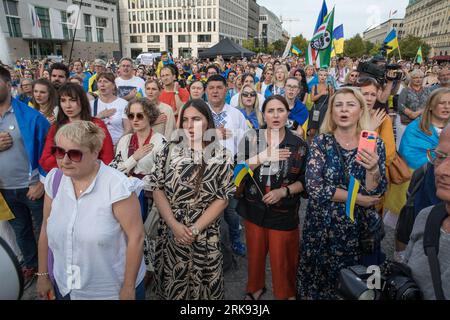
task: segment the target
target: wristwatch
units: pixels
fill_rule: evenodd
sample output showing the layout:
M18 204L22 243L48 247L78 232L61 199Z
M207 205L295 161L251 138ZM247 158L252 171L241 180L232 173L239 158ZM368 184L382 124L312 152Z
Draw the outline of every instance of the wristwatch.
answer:
M197 237L200 233L199 229L193 225L193 226L190 227L191 230L194 236Z

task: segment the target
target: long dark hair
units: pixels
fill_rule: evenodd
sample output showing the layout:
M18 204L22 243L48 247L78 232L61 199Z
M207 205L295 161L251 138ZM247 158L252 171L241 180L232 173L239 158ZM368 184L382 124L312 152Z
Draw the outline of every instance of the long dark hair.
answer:
M92 119L90 105L89 101L86 94L81 86L75 83L66 83L62 85L58 91L59 99L58 113L56 121L56 126L57 130L62 126L67 123L69 119L63 111L61 107L61 96L67 96L73 99L77 99L81 107L80 120L91 121Z
M192 107L202 114L207 120L207 130L211 129L215 129L214 120L210 109L207 103L200 99L194 99L187 102L182 108L179 115L180 123L180 130L183 126L183 118L186 108ZM198 197L202 181L203 176L206 168L206 164L202 156L202 163L195 178L195 192ZM204 145L209 145L212 141L206 141Z

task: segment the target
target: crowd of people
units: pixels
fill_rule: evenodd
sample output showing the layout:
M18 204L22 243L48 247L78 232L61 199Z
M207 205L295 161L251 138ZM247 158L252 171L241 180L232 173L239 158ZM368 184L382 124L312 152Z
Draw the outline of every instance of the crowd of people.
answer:
M224 246L222 216L226 223L232 253L248 259L247 282L244 300L260 300L266 291L266 258L269 253L274 298L282 300L309 299L339 299L338 282L340 270L355 265L381 265L387 260L381 246L382 221L396 229L395 259L408 265L426 300L436 298L425 253L421 250L426 219L433 206L443 203L449 215L442 223L439 257L443 291L450 299L449 249L450 245L450 70L448 65L420 64L397 60L402 80L387 75L384 80L358 70L361 63L372 63L382 68L388 62L381 56L368 61L341 57L333 59L329 69L306 65L303 57L277 58L263 53L250 60L233 58L226 61L220 56L213 60L175 59L165 51L155 65L136 65L133 59L62 62L18 60L15 66L0 66L0 200L5 201L15 218L0 222L2 229L10 228L15 236L8 239L20 259L25 282L31 283L36 280L39 299L144 299L147 285L154 284L158 299L224 299ZM359 149L361 132L366 130L376 133L375 150ZM352 218L347 215L350 184L355 179L360 183ZM401 163L405 164L407 177L399 181L394 169ZM243 164L249 173L238 183L235 168Z

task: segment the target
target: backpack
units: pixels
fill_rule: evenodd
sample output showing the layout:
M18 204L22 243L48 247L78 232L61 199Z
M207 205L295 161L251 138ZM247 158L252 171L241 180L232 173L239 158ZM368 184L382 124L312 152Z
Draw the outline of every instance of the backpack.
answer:
M439 248L439 242L441 231L440 231L442 222L449 216L446 210L446 203L443 202L433 207L427 219L423 239L423 243L425 254L428 258L434 290L435 292L436 300L446 300L442 287L442 283L440 267L438 258Z

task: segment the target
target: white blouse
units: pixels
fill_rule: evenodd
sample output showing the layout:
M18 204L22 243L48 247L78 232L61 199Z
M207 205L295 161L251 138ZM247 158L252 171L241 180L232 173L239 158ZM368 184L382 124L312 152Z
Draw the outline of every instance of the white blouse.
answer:
M111 299L118 299L123 282L126 262L127 239L126 235L114 215L112 205L117 202L128 198L134 191L137 196L142 189L143 184L140 180L133 178L128 178L122 173L100 162L100 168L94 180L88 188L76 199L72 182L70 177L63 176L56 196L52 202L51 213L47 221L47 228L48 244L54 255L54 276L62 296L70 294L72 300ZM45 179L45 192L49 197L53 198L52 184L54 175L57 169L52 169ZM145 273L144 259L142 260L136 281L136 286L143 280Z

